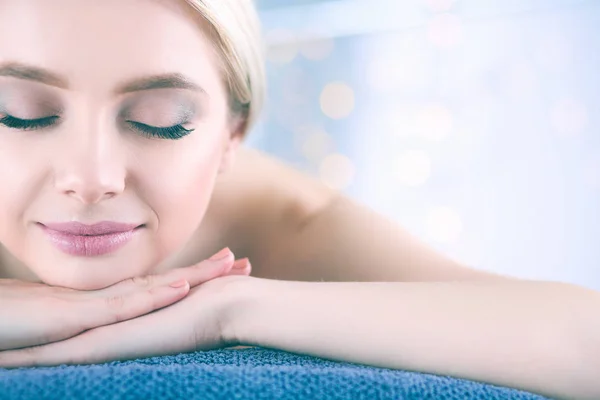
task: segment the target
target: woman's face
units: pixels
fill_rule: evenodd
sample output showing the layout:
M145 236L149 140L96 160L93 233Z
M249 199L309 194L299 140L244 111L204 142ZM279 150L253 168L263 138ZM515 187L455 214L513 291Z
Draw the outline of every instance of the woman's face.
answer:
M148 273L185 246L203 218L217 175L229 165L239 137L229 116L227 95L219 69L217 57L197 18L182 2L151 0L0 0L0 242L21 267L47 284L90 290L105 287L132 276ZM73 222L88 225L101 224L86 230Z

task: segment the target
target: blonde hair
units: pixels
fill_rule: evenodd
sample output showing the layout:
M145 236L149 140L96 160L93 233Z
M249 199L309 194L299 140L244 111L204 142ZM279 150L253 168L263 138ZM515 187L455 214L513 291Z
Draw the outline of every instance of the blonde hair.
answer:
M245 119L244 134L248 131L257 119L264 102L266 86L263 43L260 30L260 24L256 9L252 0L184 0L209 24L210 34L221 62L225 83L229 92L231 111L237 115L242 115Z

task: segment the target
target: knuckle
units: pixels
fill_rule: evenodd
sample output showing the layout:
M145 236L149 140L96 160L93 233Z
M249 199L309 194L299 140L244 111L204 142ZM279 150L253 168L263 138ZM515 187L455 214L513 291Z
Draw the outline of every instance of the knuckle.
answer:
M120 295L113 295L115 296L110 296L105 298L104 301L107 307L112 311L118 311L122 310L125 304L125 300L124 296Z
M110 316L111 323L116 323L124 321L128 319L125 314L125 308L126 300L123 295L117 295L113 296L105 297L104 301L105 305L108 309Z
M147 287L151 285L153 280L154 279L150 276L138 276L131 278L132 283L137 286L140 287Z
M152 296L163 293L162 292L163 288L162 286L155 286L148 289L147 288L146 294L141 295L140 298L141 299L147 299L149 294L151 296Z

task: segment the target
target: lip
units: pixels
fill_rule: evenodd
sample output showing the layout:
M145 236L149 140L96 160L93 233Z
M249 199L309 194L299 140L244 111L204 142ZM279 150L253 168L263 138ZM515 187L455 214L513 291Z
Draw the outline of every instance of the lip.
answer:
M41 224L52 230L73 235L81 235L86 236L101 235L126 232L131 231L140 225L128 224L109 221L103 221L95 224L89 225L77 222L55 223Z
M70 255L89 257L104 255L115 252L124 246L132 240L136 234L144 225L128 224L109 221L104 221L92 225L88 225L75 222L38 224L44 232L51 243L61 251Z

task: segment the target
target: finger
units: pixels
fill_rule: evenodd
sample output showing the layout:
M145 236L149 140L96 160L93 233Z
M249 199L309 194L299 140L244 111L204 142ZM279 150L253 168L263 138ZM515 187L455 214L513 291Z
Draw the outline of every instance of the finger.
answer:
M251 271L251 265L247 257L242 259L236 260L233 265L233 266L227 275L242 275L246 276L250 275Z
M180 332L190 328L184 323L192 320L184 318L178 313L165 313L159 312L147 315L143 318L132 319L116 324L103 326L89 330L68 339L43 345L14 350L0 351L0 368L34 367L49 366L64 364L92 364L118 360L126 360L161 355L176 354L182 352L194 350L195 343L193 335Z
M0 279L0 287L2 287L3 293L13 294L18 295L21 293L25 293L28 297L33 291L38 292L46 291L51 286L45 285L47 284L19 280L15 279ZM27 291L23 292L22 288L27 288ZM60 290L64 288L60 288Z
M168 283L180 279L186 279L192 288L204 282L228 273L233 265L234 260L234 256L230 249L225 248L210 258L194 265L187 267L175 269L159 275L150 275L131 278L104 289L85 294L90 297L99 297L116 296L129 294L135 291L143 290Z
M232 268L236 258L229 248L225 248L210 258L194 265L169 271L165 276L168 279L173 279L184 278L188 280L192 288L200 284L205 282L227 274Z
M4 287L15 286L29 286L27 287L34 286L39 286L39 284L26 281L23 281L15 279L11 279L5 278L7 279L0 279L0 286L6 286Z
M82 331L104 325L112 324L134 318L173 304L186 296L190 289L189 282L180 279L166 285L162 285L139 291L134 291L129 294L95 298L84 303L86 306L82 308L81 303L72 303L77 309L73 311L78 317L78 321L81 325Z

